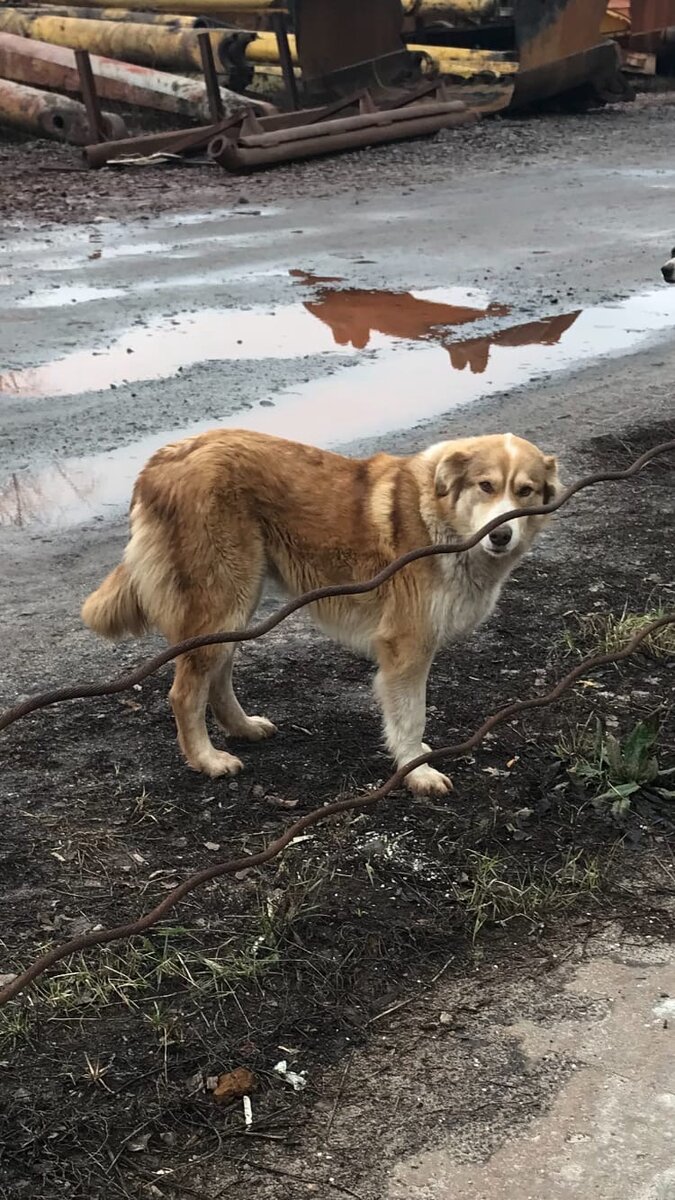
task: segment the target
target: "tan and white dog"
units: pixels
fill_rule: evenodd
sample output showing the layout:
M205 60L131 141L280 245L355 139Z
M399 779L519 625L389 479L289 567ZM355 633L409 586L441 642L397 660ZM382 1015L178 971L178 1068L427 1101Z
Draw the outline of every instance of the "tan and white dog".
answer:
M172 643L199 634L244 628L258 606L266 576L293 596L322 585L364 581L410 549L469 537L499 513L550 502L558 485L556 459L510 433L442 442L408 458L381 454L358 460L253 432L218 429L162 448L149 460L135 484L130 513L131 535L122 561L83 604L82 619L92 630L111 639L157 629ZM468 635L492 612L504 582L527 551L548 518L524 515L498 527L466 553L428 557L410 564L371 594L321 600L309 609L317 624L340 642L377 661L375 692L382 710L386 742L398 767L425 753L426 679L439 645ZM265 717L246 715L231 685L234 645L198 649L177 659L170 697L183 753L191 766L211 776L234 774L243 766L237 757L212 745L206 726L207 703L228 735L257 741L276 730ZM448 778L427 764L409 773L405 782L414 792L444 794L451 786Z

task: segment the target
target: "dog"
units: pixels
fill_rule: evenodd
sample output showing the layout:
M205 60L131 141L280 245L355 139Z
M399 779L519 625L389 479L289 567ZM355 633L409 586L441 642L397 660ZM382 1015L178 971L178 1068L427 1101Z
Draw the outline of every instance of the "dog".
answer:
M662 266L661 271L664 279L667 283L671 284L675 283L675 247L671 251L671 258Z
M130 536L122 561L82 605L82 619L97 634L114 639L158 629L170 643L194 636L246 627L258 605L266 578L270 578L292 597L319 586L365 581L409 550L470 537L496 516L517 508L523 515L497 527L470 550L454 555L429 556L408 565L372 593L320 600L309 608L315 623L336 640L376 661L375 693L381 708L387 745L398 768L430 750L424 741L427 677L436 652L443 643L466 637L491 614L505 582L549 518L527 513L531 507L552 501L558 487L557 459L511 433L440 442L413 456L396 457L383 453L359 460L258 433L220 428L168 445L153 455L136 480L130 510ZM207 704L227 735L257 741L277 732L266 717L246 715L231 685L234 645L213 645L178 657L170 697L181 749L190 767L212 776L233 775L243 767L239 758L212 745L206 726ZM448 777L424 763L407 774L406 784L414 793L444 795L452 786Z

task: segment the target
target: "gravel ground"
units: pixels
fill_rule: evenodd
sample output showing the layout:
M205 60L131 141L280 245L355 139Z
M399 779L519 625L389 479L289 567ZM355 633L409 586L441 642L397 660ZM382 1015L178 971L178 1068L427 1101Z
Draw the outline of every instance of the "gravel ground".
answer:
M663 124L672 120L673 95L640 96L637 101L587 114L487 119L477 126L444 131L434 138L282 167L247 178L234 178L210 166L169 166L142 168L109 168L96 172L82 169L75 149L50 143L0 143L0 215L9 222L40 220L59 224L101 217L132 218L232 202L242 196L254 203L268 203L294 196L306 199L345 195L358 188L406 193L406 186L446 181L451 189L466 171L489 169L499 176L517 162L520 167L546 160L547 170L563 168L591 154L598 165L617 160L619 147L622 163L643 153L663 138Z

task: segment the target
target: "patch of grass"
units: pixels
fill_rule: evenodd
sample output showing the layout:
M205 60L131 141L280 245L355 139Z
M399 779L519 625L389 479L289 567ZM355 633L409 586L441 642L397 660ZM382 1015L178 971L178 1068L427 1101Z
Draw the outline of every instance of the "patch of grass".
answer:
M568 909L583 896L591 896L597 892L601 884L601 871L597 858L585 858L582 852L570 853L561 864L546 863L539 867L523 866L518 861L476 852L469 856L466 883L457 886L456 895L472 918L474 942L485 924L504 924L521 918L533 926L540 926L545 916Z
M42 977L31 990L29 1007L21 1007L19 1000L0 1009L0 1046L15 1043L30 1032L31 1010L38 1011L42 1019L79 1019L93 1016L117 1003L138 1011L162 1034L162 1044L166 1042L172 1019L165 1006L166 995L191 991L191 1001L197 1004L208 995L231 994L238 982L256 979L279 962L279 952L269 937L269 927L255 926L248 934L214 943L208 932L165 927L152 934L120 946L101 948L95 960L90 951L59 963L54 973Z
M588 725L561 738L556 747L556 753L566 763L570 776L592 790L594 804L610 803L614 814L619 815L629 807L631 797L645 787L653 786L665 798L674 797L674 793L659 785L667 776L675 773L675 768L662 770L658 761L658 742L660 731L660 720L657 713L639 723L622 739L607 731L599 719L592 730Z
M198 1008L207 998L234 997L239 984L259 983L268 972L281 966L292 946L302 945L297 929L320 916L319 897L334 868L303 854L304 847L279 863L275 886L271 891L260 886L253 910L245 919L244 928L226 938L214 937L214 929L191 929L181 926L163 926L129 942L70 957L35 983L28 1004L20 999L0 1009L0 1048L29 1039L33 1020L38 1011L42 1020L90 1018L119 1003L135 1011L155 1030L162 1049L181 1040L181 1031L167 999L189 993L190 1005Z
M625 647L631 639L649 624L669 614L668 610L661 605L644 613L631 613L626 610L620 615L609 613L573 614L564 634L564 639L567 650L581 655L615 653ZM656 659L667 659L675 657L675 624L664 627L646 638L640 647L641 651Z

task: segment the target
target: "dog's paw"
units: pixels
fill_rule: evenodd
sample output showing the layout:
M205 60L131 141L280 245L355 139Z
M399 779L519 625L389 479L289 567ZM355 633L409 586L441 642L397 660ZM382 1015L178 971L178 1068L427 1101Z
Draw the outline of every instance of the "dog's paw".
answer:
M194 769L214 778L227 775L235 775L244 768L240 759L224 751L214 750L200 759L198 763L190 764Z
M232 736L251 741L263 740L272 736L277 733L277 727L269 720L262 716L249 716L246 723L236 730L232 732Z
M428 795L443 796L452 791L453 787L451 779L428 764L423 764L412 771L407 775L404 781L409 790L418 795Z

